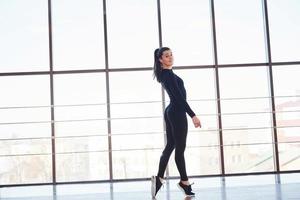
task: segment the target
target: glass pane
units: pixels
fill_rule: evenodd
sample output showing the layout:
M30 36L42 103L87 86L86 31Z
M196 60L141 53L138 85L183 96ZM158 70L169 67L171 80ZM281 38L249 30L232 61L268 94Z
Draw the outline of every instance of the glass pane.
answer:
M55 75L54 80L54 94L56 107L55 108L55 119L58 120L56 131L56 135L77 135L100 134L102 135L107 133L107 123L105 119L107 118L106 103L106 93L104 73L100 73L92 74L88 73L88 74Z
M158 39L157 8L156 1L125 0L109 0L107 3L107 14L108 48L109 64L110 68L131 67L153 67L153 59L154 51L159 45Z
M51 163L52 159L50 155L36 155L32 156L26 155L28 156L10 156L0 157L0 175L1 173L0 180L1 184L18 184L39 183L47 183L52 181L52 165Z
M164 146L163 133L157 133L155 134L145 134L125 135L113 135L112 138L112 142L113 150L129 150L142 149L161 148L161 150Z
M241 1L235 0L230 0L224 1L216 0L215 3L216 29L217 36L218 58L219 64L230 63L241 63L262 62L266 62L266 56L264 38L264 29L262 9L262 5L261 0L245 0Z
M102 1L94 0L84 1L86 0L52 0L52 9L53 41L53 54L54 70L83 69L89 69L104 68L105 63L104 48L104 43L103 12Z
M107 151L108 149L108 141L107 136L87 136L82 137L68 137L56 138L56 147L57 145L56 152L59 153L77 152L81 152L100 151Z
M86 74L55 75L54 80L55 114L56 122L55 127L56 135L60 138L56 138L57 158L57 176L59 181L74 181L97 180L107 179L109 175L108 166L108 152L90 152L93 151L108 151L107 128L106 97L105 78L104 73ZM65 153L76 152L73 154L67 154Z
M299 26L300 28L300 4L298 0L291 0L287 1L281 0L275 1L268 1L268 12L271 44L272 56L272 61L300 61L299 53L300 51L300 42L299 38L300 32Z
M261 114L257 113L259 114L238 114L222 115L222 123L223 129L235 129L239 130L240 129L242 130L250 128L269 128L272 126L271 123L271 117L269 113ZM248 112L251 112L249 109Z
M21 123L40 122L46 122L46 121L50 122L50 116L49 107L39 108L27 107L25 108L16 108L18 109L13 108L5 109L1 110L0 119L2 123L13 123L13 122L17 123Z
M101 120L81 121L74 121L70 120L70 121L65 120L65 121L55 123L55 127L56 135L59 136L84 136L103 135L107 135L107 123L105 120Z
M231 146L231 145L224 147L224 153L225 165L226 173L244 173L261 172L274 171L273 148L273 144L258 144L252 145L250 144L246 145Z
M230 117L230 115L237 115L241 113L246 113L250 111L255 113L257 112L261 112L260 114L262 115L266 113L269 113L271 108L269 106L269 97L262 97L256 98L253 95L253 99L247 97L238 99L238 97L229 99L231 98L230 97L226 99L222 99L221 103L222 107L222 113L226 116Z
M220 69L219 73L220 83L220 90L222 114L222 123L223 129L230 129L234 128L241 129L257 127L271 127L271 120L269 99L267 71L265 67L251 67L247 68L226 68Z
M268 72L266 67L235 67L233 68L223 68L219 69L220 87L220 94L222 98L245 98L264 97L269 97L268 82ZM234 109L234 107L231 108Z
M2 76L0 79L0 88L1 92L0 105L2 107L7 107L30 106L44 106L50 104L50 94L49 90L50 86L49 85L50 81L49 80L49 76L45 75L35 75L33 76Z
M274 90L276 97L281 96L299 96L300 94L300 78L299 80L300 72L300 65L296 65L292 66L274 66L272 67L273 71L274 89ZM275 101L279 101L277 102L281 104L282 103L287 101L284 99L279 99Z
M36 71L49 70L49 55L48 22L48 17L47 0L11 0L7 1L0 1L0 11L1 15L0 22L1 31L0 42L0 53L1 57L0 62L0 72L32 71Z
M151 118L131 119L113 119L112 122L112 134L122 134L127 133L125 134L132 133L161 133L163 130L163 121L162 117L160 118Z
M118 151L112 152L113 158L113 171L114 179L140 178L149 178L152 174L157 172L158 168L159 161L160 155L160 150L141 150L137 151Z
M277 127L300 127L300 113L299 106L300 108L299 101L295 106L289 109L296 109L294 110L288 110L288 106L285 106L288 105L293 105L293 102L291 101L286 103L286 105L283 105L277 109L276 116L277 116L276 121L277 119Z
M39 76L38 74L33 76L11 76L1 77L0 81L1 97L0 101L0 105L3 109L9 107L23 107L42 106L46 106L50 104L50 94L48 90L49 88L49 77L43 75Z
M1 154L0 159L0 180L1 184L15 184L38 183L50 182L52 178L51 156L45 155L25 155L28 154L47 154L51 153L51 144L50 107L49 76L41 75L33 76L9 76L0 78L0 89L1 93L0 104L1 109L0 116L0 149ZM47 139L39 139L41 138L49 138ZM25 138L32 138L30 139L23 139Z
M187 173L191 176L206 175L219 174L220 172L220 163L219 158L220 156L218 147L202 147L198 148L187 148L185 154L186 161L187 167ZM177 174L179 175L178 171ZM214 140L216 139L215 137Z
M161 87L159 83L153 78L153 71L138 71L132 72L110 72L110 86L111 102L112 104L117 103L141 102L150 101L161 101Z
M278 145L280 156L279 154L280 168L282 170L295 170L299 169L300 163L299 150L299 146L300 138L299 140L300 120L300 83L299 79L300 71L299 66L273 66L274 87L276 110L276 114L277 126L283 128L278 128L277 131L279 145Z
M68 181L77 181L100 180L107 180L109 177L108 154L107 152L92 152L90 153L86 153L64 154L57 154L56 157L57 177L57 181L61 182Z
M244 67L242 68L226 68L220 69L220 89L222 116L223 136L225 146L224 153L226 164L226 172L229 173L265 171L269 171L273 170L272 133L270 127L272 128L270 106L269 102L268 75L265 67ZM257 149L258 149L256 153L251 153ZM231 146L234 144L238 144L238 146ZM264 143L259 145L256 143ZM258 151L261 147L262 151ZM263 162L264 158L267 160Z
M29 154L50 154L51 152L51 140L49 139L25 139L19 140L21 139L16 140L12 139L6 140L0 140L0 144L1 148L0 156L20 155Z
M1 110L0 115L0 138L19 138L42 137L50 137L51 132L50 120L51 122L50 105L49 76L45 75L37 75L31 76L2 76L0 79L0 92L1 90L0 106Z
M220 164L219 162L220 158L219 147L218 136L219 138L218 132L214 131L209 132L205 132L201 133L195 132L189 132L187 139L187 147L185 153L186 167L188 176L197 175L220 174ZM179 176L178 170L176 166L174 157L175 155L175 151L171 156L169 164L170 176Z
M110 87L111 105L112 127L112 134L123 133L134 133L157 132L162 132L162 127L163 123L162 118L161 87L152 77L152 71L148 71L144 72L116 72L110 73Z
M24 124L6 123L2 123L1 121L0 130L0 139L7 139L26 138L46 137L51 137L51 124L49 123L28 123ZM50 112L49 115L50 117Z
M157 117L161 115L162 113L162 104L161 100L155 100L157 101L149 102L144 102L140 101L136 103L134 102L127 103L129 102L127 102L111 104L111 110L113 118L125 118L144 117ZM115 93L112 90L111 93Z
M229 131L225 130L224 133L226 136L223 141L224 145L227 146L234 148L240 147L243 145L254 145L264 143L270 143L271 145L272 135L272 130L273 129L270 128L266 129L257 129L237 130L231 130Z
M165 0L161 2L161 12L163 44L164 46L168 46L172 49L174 57L174 65L197 65L212 64L213 62L211 31L210 10L209 0L202 1L192 0L183 1L179 0Z
M289 170L298 170L300 166L300 139L299 135L300 127L295 127L293 128L279 128L277 129L279 145L278 146L279 150L279 154L280 168L282 171ZM299 121L298 119L298 123L299 125Z

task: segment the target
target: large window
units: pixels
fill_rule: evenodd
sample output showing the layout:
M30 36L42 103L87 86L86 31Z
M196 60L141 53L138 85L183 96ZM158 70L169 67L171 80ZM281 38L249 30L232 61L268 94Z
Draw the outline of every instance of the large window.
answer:
M0 92L0 185L61 182L94 181L104 181L124 179L145 179L157 173L160 157L166 143L166 129L163 116L165 107L169 104L169 96L153 77L154 50L161 45L171 47L174 57L174 72L183 79L187 94L187 101L202 123L202 129L195 128L188 114L188 135L185 155L188 176L211 175L228 174L240 173L247 174L275 171L279 167L281 171L300 170L300 136L299 93L300 57L298 0L242 0L185 0L154 0L150 1L132 0L2 0L0 4ZM174 177L179 175L172 153L168 168L168 175ZM267 62L267 52L271 52L271 63ZM266 18L270 22L267 28Z

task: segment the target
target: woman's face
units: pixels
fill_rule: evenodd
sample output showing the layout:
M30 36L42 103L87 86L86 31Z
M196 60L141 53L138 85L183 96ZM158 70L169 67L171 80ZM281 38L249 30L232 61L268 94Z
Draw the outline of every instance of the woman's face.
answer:
M167 50L165 51L164 51L160 59L159 59L162 65L162 67L168 67L168 68L172 66L173 64L173 57L172 52L171 50Z

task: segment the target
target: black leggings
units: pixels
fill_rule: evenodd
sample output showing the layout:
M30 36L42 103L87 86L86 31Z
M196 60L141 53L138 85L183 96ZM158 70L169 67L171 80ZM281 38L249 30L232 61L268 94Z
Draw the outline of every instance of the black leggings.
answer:
M188 127L186 112L178 109L175 105L169 104L165 110L164 114L164 118L166 126L167 143L164 149L160 158L159 169L157 175L162 178L164 177L164 173L169 160L171 154L175 147L175 159L176 165L180 175L182 181L186 181L188 180L185 163L184 153L186 145L186 142Z

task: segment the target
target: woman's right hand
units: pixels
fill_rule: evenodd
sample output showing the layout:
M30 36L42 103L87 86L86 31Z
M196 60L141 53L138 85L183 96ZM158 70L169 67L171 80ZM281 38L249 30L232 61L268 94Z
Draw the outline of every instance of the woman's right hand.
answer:
M195 115L192 119L193 122L196 129L197 127L201 128L201 123L198 117L196 116Z

